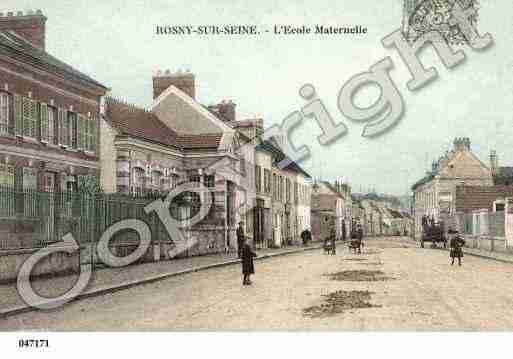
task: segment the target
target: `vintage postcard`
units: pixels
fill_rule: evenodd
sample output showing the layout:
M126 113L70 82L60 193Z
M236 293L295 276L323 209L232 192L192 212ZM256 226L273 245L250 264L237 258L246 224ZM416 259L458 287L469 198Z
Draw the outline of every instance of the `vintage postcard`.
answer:
M198 1L3 0L0 6L0 333L16 340L8 344L20 352L41 352L59 344L42 333L85 332L115 332L164 332L171 336L182 331L401 332L513 331L513 177L513 5L507 0L438 0Z

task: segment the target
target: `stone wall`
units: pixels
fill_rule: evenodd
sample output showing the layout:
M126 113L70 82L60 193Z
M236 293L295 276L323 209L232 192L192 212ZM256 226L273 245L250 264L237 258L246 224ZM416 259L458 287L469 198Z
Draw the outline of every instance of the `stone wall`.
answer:
M64 252L57 252L50 254L39 261L34 268L32 275L37 276L61 274L74 273L78 273L80 258L79 250L72 254ZM21 250L0 251L0 283L12 282L16 280L19 271L24 262L33 254L38 250L36 249L25 249Z

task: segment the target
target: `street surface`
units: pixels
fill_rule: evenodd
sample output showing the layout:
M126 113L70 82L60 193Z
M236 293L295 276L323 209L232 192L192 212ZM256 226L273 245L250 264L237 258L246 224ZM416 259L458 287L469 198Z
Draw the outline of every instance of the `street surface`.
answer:
M463 259L463 267L450 266L448 251L423 249L395 240L367 240L363 255L350 254L346 247L339 247L336 256L325 255L319 250L284 256L255 262L256 274L252 286L241 286L241 265L234 265L189 274L97 297L81 300L51 312L30 312L0 320L0 330L287 330L513 330L513 265L467 255ZM327 294L341 294L329 305L322 306Z

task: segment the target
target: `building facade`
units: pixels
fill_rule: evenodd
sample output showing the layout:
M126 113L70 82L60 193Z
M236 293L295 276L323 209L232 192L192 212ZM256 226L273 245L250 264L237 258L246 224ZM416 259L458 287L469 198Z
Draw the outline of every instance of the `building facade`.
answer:
M261 141L255 148L257 162L255 167L256 181L262 183L257 185L257 194L260 188L259 200L262 205L270 205L263 210L269 214L265 217L271 229L271 233L267 231L258 235L267 235L264 246L277 247L301 243L300 234L305 229L310 228L310 208L311 188L310 175L297 164L291 161L283 168L279 167L280 162L287 158L276 141L272 140Z
M344 219L344 213L343 206L344 198L332 184L326 181L319 181L314 184L312 188L312 210L311 208L312 234L315 240L324 240L330 233L333 228L336 234L337 239L342 237L342 227Z
M12 193L11 202L3 201L0 217L4 218L1 231L6 231L4 247L16 246L29 247L40 245L34 242L41 238L45 242L58 241L61 233L55 229L70 215L66 209L66 199L60 194L75 192L84 187L98 187L100 166L99 157L99 112L101 99L108 90L104 85L49 54L45 50L45 39L46 17L39 11L0 13L0 184L5 198L7 192ZM33 193L31 201L28 192Z
M455 212L455 197L456 187L460 185L481 186L492 186L495 182L490 168L477 157L471 150L471 143L469 138L457 138L453 142L454 146L452 150L447 152L436 161L432 165L431 171L427 172L426 176L417 182L412 186L414 205L413 203L415 226L415 237L420 238L422 231L422 218L426 216L435 220L435 222L444 221L447 226L451 226L450 219Z
M102 114L102 186L106 192L138 197L157 193L168 193L186 182L198 188L204 186L212 196L211 212L201 221L185 229L186 236L198 244L188 251L189 255L213 253L236 249L235 231L238 223L246 220L246 183L241 183L253 177L253 169L246 166L246 162L253 161L251 153L241 153L244 149L235 130L213 114L195 100L195 76L190 73L159 72L154 78L154 102L150 111L110 98L105 99ZM178 209L183 217L189 217L204 199L204 194L187 196L188 204Z

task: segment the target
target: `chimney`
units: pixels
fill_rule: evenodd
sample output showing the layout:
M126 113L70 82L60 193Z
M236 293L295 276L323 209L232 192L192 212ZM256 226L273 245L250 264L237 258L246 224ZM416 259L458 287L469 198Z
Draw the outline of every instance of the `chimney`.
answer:
M263 128L264 124L264 120L261 118L257 118L255 122L256 122L256 128L257 136L261 136L263 133L264 132Z
M221 119L227 122L232 122L236 120L236 104L232 101L225 101L225 100L220 103L215 105L208 106L209 110L210 110L218 114Z
M497 154L495 150L492 150L490 153L490 167L492 175L494 176L497 174L498 166L498 158Z
M24 13L21 10L16 13L10 12L5 13L0 11L0 30L11 30L29 42L36 47L42 50L45 50L45 26L47 18L43 14L41 10L34 11L30 10Z
M432 163L432 172L433 174L437 172L438 168L438 162L434 161Z
M188 71L184 72L180 71L173 73L168 70L163 72L159 70L153 78L153 99L155 99L159 96L172 85L176 87L189 96L193 99L195 99L195 75Z
M455 138L454 142L454 150L457 151L461 151L465 150L470 151L471 142L469 138L467 137L463 137L465 138Z

